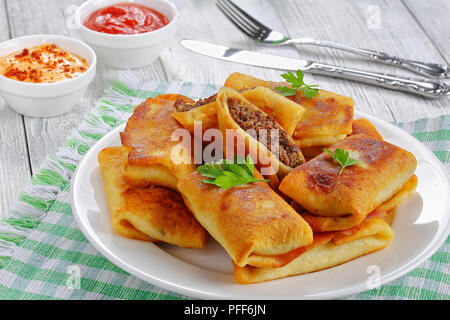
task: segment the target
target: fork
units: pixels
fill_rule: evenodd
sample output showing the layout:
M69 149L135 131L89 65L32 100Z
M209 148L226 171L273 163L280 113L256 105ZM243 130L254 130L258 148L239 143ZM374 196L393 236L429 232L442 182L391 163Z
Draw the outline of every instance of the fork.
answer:
M443 79L450 78L450 67L441 64L428 63L405 59L390 55L386 53L372 50L356 48L342 44L327 41L319 40L308 37L295 39L288 37L277 31L271 29L254 18L236 5L230 0L217 0L216 4L221 11L238 29L251 38L265 44L274 45L313 45L327 47L345 51L364 56L376 61L399 67L430 77Z

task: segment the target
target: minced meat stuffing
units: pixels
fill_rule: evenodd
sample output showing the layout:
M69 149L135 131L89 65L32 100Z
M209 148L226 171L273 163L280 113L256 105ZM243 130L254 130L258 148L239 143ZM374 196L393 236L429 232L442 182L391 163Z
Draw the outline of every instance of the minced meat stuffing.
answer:
M301 158L298 153L299 153L300 149L286 132L273 117L262 112L245 107L238 99L232 98L228 98L227 101L230 113L232 117L241 128L251 134L253 138L257 139L259 142L260 134L260 130L265 129L267 134L267 141L266 146L270 151L271 145L270 141L271 137L271 130L278 129L279 135L279 155L278 153L279 160L288 166L294 168L303 163Z
M181 99L176 100L174 106L177 112L184 112L200 106L205 105L212 102L216 100L217 96L217 94L215 94L211 96L206 98L200 99L194 103L192 104L187 103Z

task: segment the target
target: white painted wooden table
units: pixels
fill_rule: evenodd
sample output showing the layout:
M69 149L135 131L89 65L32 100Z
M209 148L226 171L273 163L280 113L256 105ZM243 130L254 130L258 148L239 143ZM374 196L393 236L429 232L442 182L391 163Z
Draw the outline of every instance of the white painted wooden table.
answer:
M261 21L275 29L292 36L310 36L343 43L353 46L378 50L423 61L450 64L450 0L444 0L288 0L235 0L242 8L259 17ZM281 71L240 65L218 61L189 52L179 45L180 39L195 39L293 57L309 58L342 66L368 69L374 71L412 75L388 66L376 64L352 55L324 48L310 47L286 48L272 48L262 47L251 41L235 29L218 10L212 0L172 0L181 13L177 33L169 48L153 65L135 71L150 80L182 80L205 83L223 83L229 73L237 71L268 79L278 80ZM0 106L0 216L7 215L11 201L18 196L47 154L53 153L64 143L65 137L83 120L83 115L92 107L120 70L105 67L100 62L95 79L82 100L71 112L55 118L39 119L21 116L6 106ZM431 100L408 94L337 79L308 75L308 83L318 84L322 88L353 97L356 109L389 121L412 121L421 118L450 114L450 99ZM65 21L71 16L70 5L80 5L84 0L0 0L0 42L15 37L37 33L62 34L78 38L77 31L68 29Z

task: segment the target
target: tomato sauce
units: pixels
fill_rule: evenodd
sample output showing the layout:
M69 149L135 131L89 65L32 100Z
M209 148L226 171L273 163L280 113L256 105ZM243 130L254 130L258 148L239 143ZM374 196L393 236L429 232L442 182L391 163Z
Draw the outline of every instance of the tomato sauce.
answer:
M169 23L169 19L161 13L153 9L138 4L130 3L121 3L94 11L83 23L89 29L99 32L111 34L134 34L143 33L156 30L163 27Z

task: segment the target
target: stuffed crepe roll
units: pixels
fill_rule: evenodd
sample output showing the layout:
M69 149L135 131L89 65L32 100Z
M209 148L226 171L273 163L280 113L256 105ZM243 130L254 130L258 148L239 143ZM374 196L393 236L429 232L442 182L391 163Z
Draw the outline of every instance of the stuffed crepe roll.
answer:
M176 190L176 184L179 179L193 172L196 168L191 150L192 142L191 138L180 141L172 138L173 132L178 129L184 130L178 122L172 117L173 107L173 101L168 100L163 97L163 99L154 98L150 98L136 107L133 114L128 121L125 130L121 134L122 145L127 147L131 150L128 157L128 163L124 174L124 178L130 185L142 187L152 185L165 186Z
M303 247L309 245L312 241L312 231L309 226L293 208L270 188L266 182L258 182L237 186L224 190L214 185L202 182L206 178L195 172L178 181L178 187L188 207L202 226L221 244L236 264L240 266L251 265L261 267L280 267L290 262L303 251ZM262 178L255 169L255 177Z
M124 147L111 147L103 149L99 154L98 159L105 188L107 201L110 211L113 228L123 236L146 241L162 241L182 247L197 248L204 247L206 233L186 207L181 196L178 192L162 187L134 188L127 184L123 178L123 174L128 160L128 149Z

